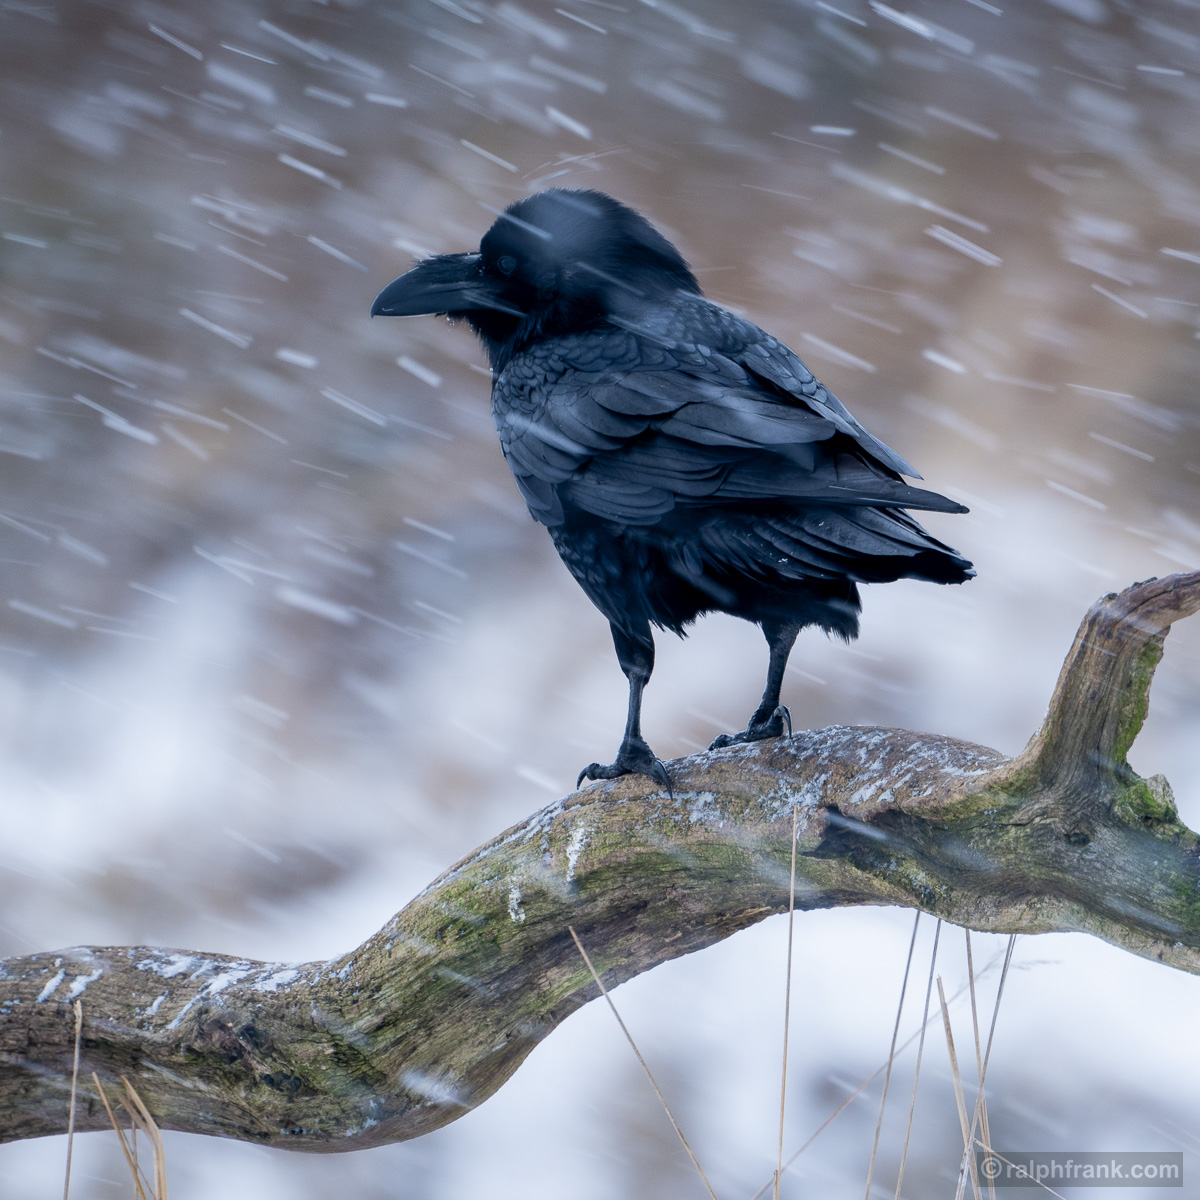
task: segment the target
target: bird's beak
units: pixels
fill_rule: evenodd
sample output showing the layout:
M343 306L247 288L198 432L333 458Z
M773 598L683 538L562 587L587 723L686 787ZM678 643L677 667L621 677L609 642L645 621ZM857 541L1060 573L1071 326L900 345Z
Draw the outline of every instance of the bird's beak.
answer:
M494 310L521 317L527 315L499 293L501 285L479 270L479 254L449 254L427 259L386 286L372 304L371 315L410 316L428 314L456 314L482 309Z

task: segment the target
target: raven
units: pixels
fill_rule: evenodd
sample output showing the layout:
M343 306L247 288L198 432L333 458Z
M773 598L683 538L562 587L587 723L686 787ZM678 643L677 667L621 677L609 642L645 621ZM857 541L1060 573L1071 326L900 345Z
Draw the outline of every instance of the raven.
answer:
M859 584L913 578L948 585L974 576L970 562L925 531L904 509L965 513L963 505L902 482L917 471L863 428L789 348L757 326L709 301L679 251L636 211L599 191L550 189L516 202L496 218L477 251L428 257L383 289L372 305L371 315L439 314L466 321L482 342L493 370L492 409L503 452L533 518L545 526L567 568L608 622L630 693L626 731L614 763L587 765L578 782L642 772L670 788L668 772L640 734L641 699L654 665L653 625L680 634L704 612L723 611L760 625L770 648L766 690L744 731L719 736L710 748L782 735L792 723L779 697L787 659L800 629L812 624L848 640L858 635Z

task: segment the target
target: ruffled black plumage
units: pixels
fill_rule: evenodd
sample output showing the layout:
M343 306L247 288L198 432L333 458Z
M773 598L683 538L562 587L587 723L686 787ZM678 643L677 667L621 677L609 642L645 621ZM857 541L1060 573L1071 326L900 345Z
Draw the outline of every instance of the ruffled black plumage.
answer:
M963 505L905 482L916 470L863 427L790 349L755 325L707 301L679 252L635 211L598 192L553 190L515 203L487 231L477 255L441 256L414 269L381 293L373 312L443 312L466 319L482 340L495 371L491 405L502 449L533 517L546 526L566 566L611 624L619 658L631 684L630 721L617 763L584 772L598 778L635 770L662 770L639 735L640 695L653 665L652 625L680 632L701 613L720 610L761 624L772 650L767 694L741 739L780 732L779 684L796 631L812 624L849 639L858 633L859 585L909 578L959 584L975 574L968 560L924 530L905 510L965 512Z

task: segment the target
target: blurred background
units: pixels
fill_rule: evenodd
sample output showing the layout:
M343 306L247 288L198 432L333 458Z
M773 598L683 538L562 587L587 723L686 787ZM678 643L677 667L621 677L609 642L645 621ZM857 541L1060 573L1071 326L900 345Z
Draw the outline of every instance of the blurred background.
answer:
M368 321L373 294L423 253L473 248L497 209L544 185L599 187L636 206L679 244L710 295L786 340L870 428L973 512L927 523L977 562L979 579L958 590L906 582L865 591L864 636L850 648L802 634L784 692L797 725L878 724L933 729L1015 753L1036 726L1079 618L1095 597L1136 580L1200 566L1200 179L1200 4L1187 0L876 0L521 0L219 0L198 4L1 0L0 47L0 954L82 943L149 943L273 959L327 958L361 942L447 864L570 788L584 763L613 757L626 693L605 626L524 510L492 430L483 358L467 331L433 319ZM592 1004L551 1036L493 1100L416 1143L323 1158L168 1133L175 1197L696 1197L704 1194L608 1012ZM1184 1150L1186 1195L1200 1195L1200 1057L1195 1028L1200 982L1077 935L1018 938L989 1072L994 1142L1021 1150ZM628 983L615 996L722 1197L750 1197L774 1168L786 918ZM913 916L900 910L845 910L798 919L787 1135L789 1155L886 1057ZM666 758L743 726L761 691L766 649L754 627L710 617L685 644L663 636L644 714L649 741ZM1133 765L1172 780L1184 820L1200 825L1200 621L1172 632ZM935 1024L926 1043L904 1194L952 1196L961 1142L944 1037ZM877 1085L819 1136L784 1179L784 1196L861 1196L877 1114ZM64 1138L0 1147L0 1198L54 1195L61 1182ZM107 1200L130 1191L116 1138L93 1133L77 1142L72 1195ZM877 1195L893 1195L914 1063L910 1049L897 1066L876 1174ZM938 956L964 1062L973 1060L962 931L944 926ZM922 920L901 1039L918 1027L935 922ZM989 1019L1003 938L976 938L982 1004Z

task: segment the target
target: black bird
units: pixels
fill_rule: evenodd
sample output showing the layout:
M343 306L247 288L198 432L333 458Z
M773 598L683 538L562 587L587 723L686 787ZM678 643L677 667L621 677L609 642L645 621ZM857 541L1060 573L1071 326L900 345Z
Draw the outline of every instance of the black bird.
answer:
M910 578L958 584L975 575L970 563L915 522L903 509L966 512L961 504L902 482L917 471L863 428L790 349L758 327L707 300L681 254L636 211L598 191L551 189L512 204L484 235L478 252L443 254L422 261L378 294L371 315L443 314L466 321L482 341L493 368L492 409L502 448L533 518L545 525L565 565L610 624L616 652L630 689L627 727L615 763L585 767L579 782L641 772L670 787L667 771L640 734L641 699L655 661L652 625L679 633L706 611L723 611L761 625L771 651L766 690L745 731L716 738L713 747L782 735L791 718L779 697L787 660L799 630L812 624L848 640L858 635L859 584Z

